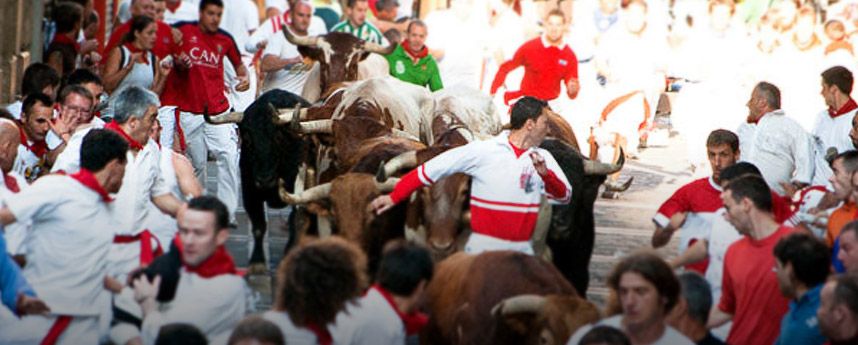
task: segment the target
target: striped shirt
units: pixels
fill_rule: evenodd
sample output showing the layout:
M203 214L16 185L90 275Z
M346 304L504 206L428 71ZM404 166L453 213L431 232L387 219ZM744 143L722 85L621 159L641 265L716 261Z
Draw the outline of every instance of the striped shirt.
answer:
M341 32L348 33L367 42L371 42L382 45L386 45L387 41L379 30L373 25L367 21L358 27L354 27L347 19L337 24L331 28L330 32Z

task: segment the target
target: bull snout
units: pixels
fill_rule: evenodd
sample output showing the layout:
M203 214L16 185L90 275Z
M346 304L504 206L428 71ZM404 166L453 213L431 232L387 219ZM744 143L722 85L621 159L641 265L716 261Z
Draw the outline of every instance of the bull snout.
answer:
M258 178L254 180L254 184L257 189L277 189L278 185L277 184L277 180L272 176L268 177Z
M433 256L440 259L445 258L451 255L455 252L455 240L451 240L447 242L434 240L427 241L432 252Z

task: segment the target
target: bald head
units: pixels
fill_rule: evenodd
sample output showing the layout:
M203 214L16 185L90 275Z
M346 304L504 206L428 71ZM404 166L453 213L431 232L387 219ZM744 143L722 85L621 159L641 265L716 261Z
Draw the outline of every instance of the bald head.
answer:
M0 119L0 168L4 173L8 173L12 168L17 155L17 149L20 142L20 133L18 127L13 121L6 119Z

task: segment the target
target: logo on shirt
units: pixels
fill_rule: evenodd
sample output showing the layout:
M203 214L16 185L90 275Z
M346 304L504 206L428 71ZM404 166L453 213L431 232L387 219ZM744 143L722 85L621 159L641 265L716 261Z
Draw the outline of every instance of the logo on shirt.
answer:
M531 193L534 189L534 184L533 177L534 169L525 169L520 176L520 188L524 190L527 193Z
M568 62L567 60L563 59L559 59L558 62L559 65L563 66L567 66Z
M196 44L198 42L198 38L195 36L191 36L189 40L190 43L192 44Z
M400 60L401 61L397 61L395 65L395 70L397 74L404 74L405 72L405 68L404 63Z

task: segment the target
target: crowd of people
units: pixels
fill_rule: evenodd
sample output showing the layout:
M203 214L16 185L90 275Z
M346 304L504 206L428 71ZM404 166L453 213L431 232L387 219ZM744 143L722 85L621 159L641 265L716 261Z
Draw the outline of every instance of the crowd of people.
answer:
M90 0L68 0L52 4L43 60L25 68L17 101L7 106L0 119L0 224L0 344L402 344L413 341L428 322L420 307L435 268L428 249L405 241L388 242L374 276L368 276L366 254L355 244L334 236L298 246L278 266L273 309L256 311L251 293L226 246L239 204L238 138L235 126L209 124L203 117L245 110L262 91L285 90L301 96L318 66L282 33L303 37L341 31L376 45L397 45L384 59L390 76L434 91L455 87L483 90L504 110L508 129L494 137L447 151L404 175L389 194L372 199L369 210L380 214L411 197L414 192L456 172L471 176L471 230L465 253L508 250L534 255L532 239L542 197L553 203L569 203L575 189L550 153L538 147L549 131L549 114L561 113L578 133L579 147L590 147L589 158L614 162L621 153L635 159L643 147L665 144L664 114L688 144L689 165L700 178L678 189L655 213L652 248L664 247L678 231L679 254L667 260L649 251L628 255L617 264L606 282L612 292L603 318L557 343L580 344L855 344L858 338L858 104L852 98L856 60L853 44L858 17L858 2L720 0L676 2L633 0L563 1L554 2L454 0L449 8L414 17L418 5L390 0L306 1L267 1L263 19L255 2L248 0L122 0L105 43L95 37L101 19ZM216 197L203 188L210 156L217 162Z

